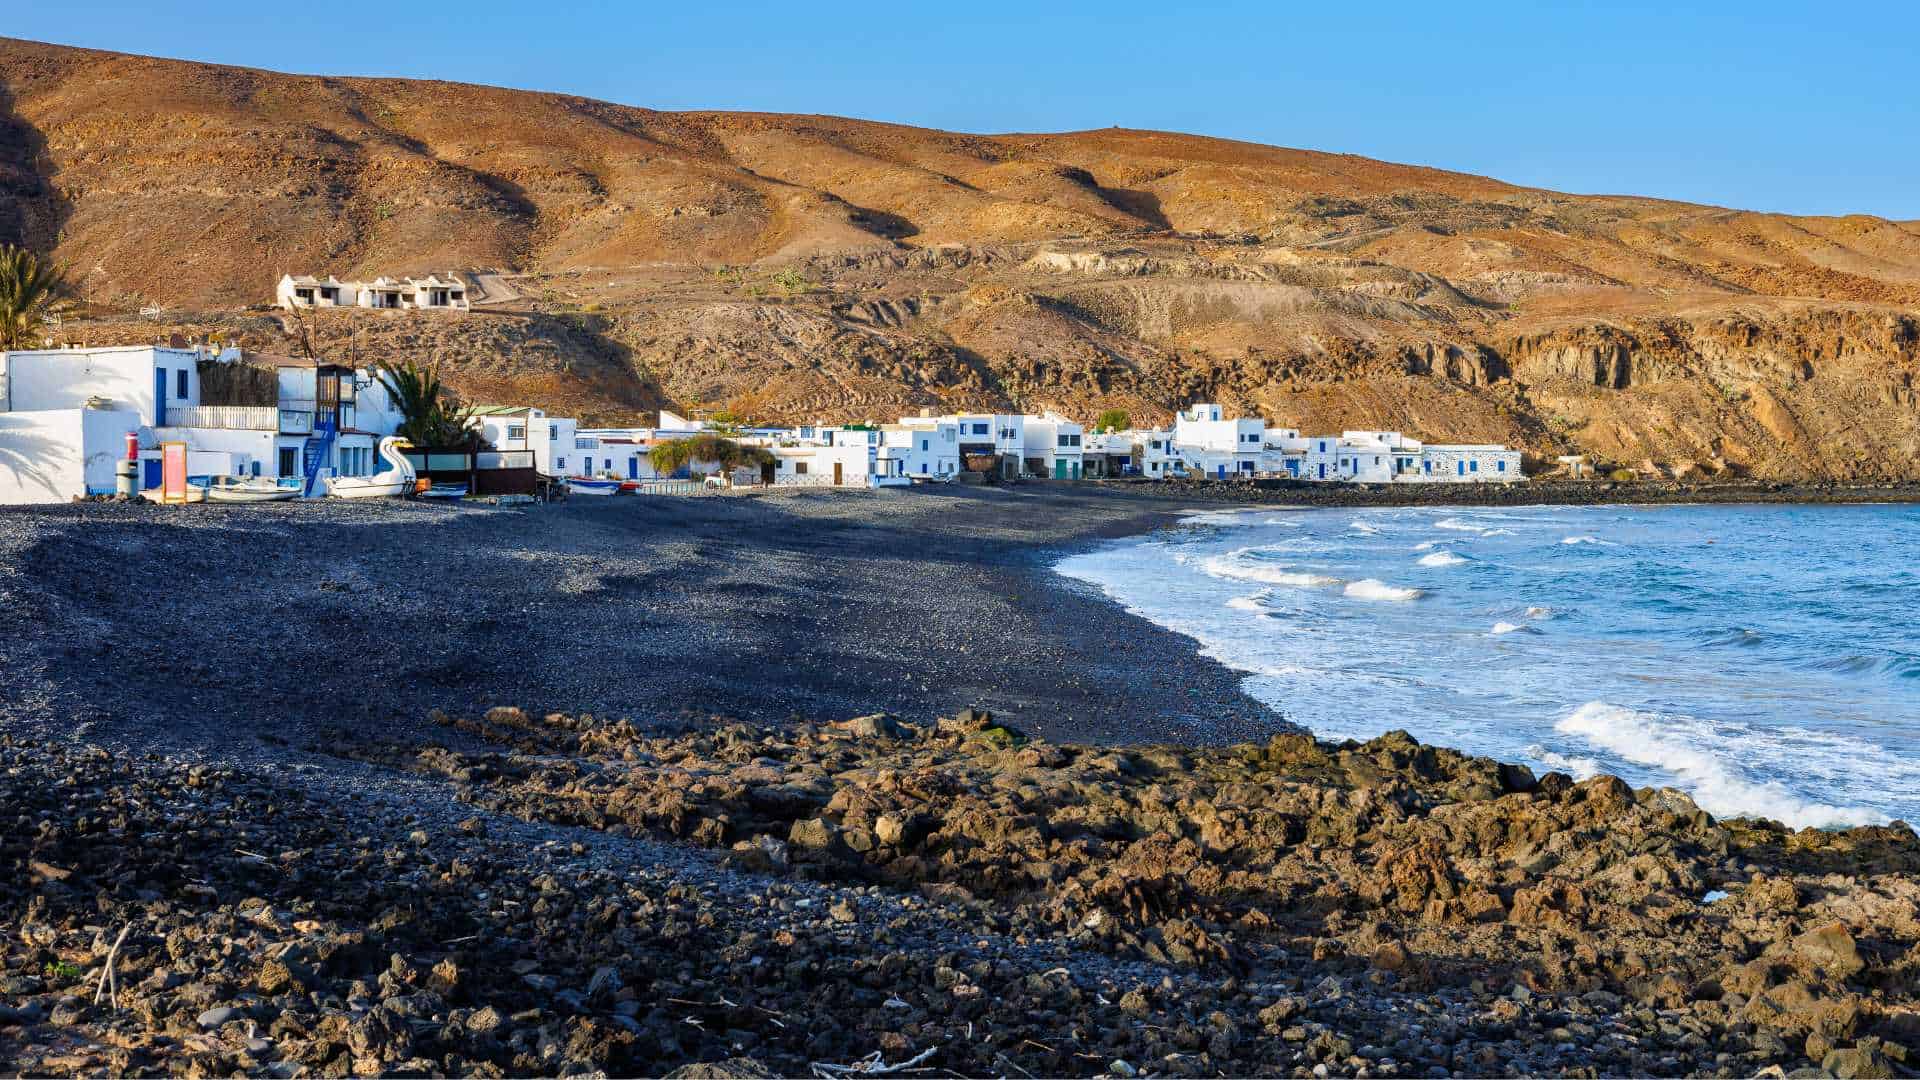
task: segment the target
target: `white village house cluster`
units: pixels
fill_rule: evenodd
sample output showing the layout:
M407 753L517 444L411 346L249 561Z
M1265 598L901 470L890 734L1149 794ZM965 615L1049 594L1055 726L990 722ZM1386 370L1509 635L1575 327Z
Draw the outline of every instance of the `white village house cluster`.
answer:
M261 492L260 497L380 494L444 470L506 468L565 483L578 494L662 489L649 452L662 442L718 432L716 425L662 411L654 427L587 429L533 407L486 406L473 410L481 450L451 464L391 439L404 419L376 371L296 357L252 355L177 342L173 345L0 351L0 504L45 503L114 493L129 460L138 491L161 489L167 461L199 491ZM1228 419L1218 404L1198 404L1181 411L1170 428L1096 432L1057 412L925 414L891 423L725 428L728 438L765 449L773 460L727 482L867 488L961 479L1282 478L1331 483L1468 483L1521 481L1521 454L1500 445L1430 444L1385 430L1310 436L1254 418ZM329 284L339 304L362 303L378 282Z

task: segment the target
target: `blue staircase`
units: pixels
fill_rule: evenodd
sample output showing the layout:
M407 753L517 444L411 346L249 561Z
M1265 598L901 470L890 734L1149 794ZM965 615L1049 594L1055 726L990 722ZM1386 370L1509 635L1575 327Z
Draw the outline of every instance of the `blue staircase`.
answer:
M302 463L305 480L303 497L312 497L319 470L327 463L337 432L335 417L329 412L324 412L316 416L313 431L304 442Z

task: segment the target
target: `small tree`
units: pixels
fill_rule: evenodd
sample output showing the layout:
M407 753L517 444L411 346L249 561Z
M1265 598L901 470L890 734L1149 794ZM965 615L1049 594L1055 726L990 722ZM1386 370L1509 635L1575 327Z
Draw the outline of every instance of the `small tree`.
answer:
M1123 409L1114 408L1105 410L1099 414L1094 426L1095 432L1111 432L1129 430L1132 426L1130 413Z
M47 320L65 310L68 285L60 268L50 263L44 263L26 248L0 244L0 350L22 349L36 345Z
M787 267L776 273L773 278L773 283L789 296L811 290L811 283L805 275L796 268Z
M383 360L376 364L376 370L403 419L397 430L398 434L416 447L447 450L476 448L480 443L480 436L472 425L473 411L458 400L442 383L435 368L422 369L410 359L397 364Z
M695 463L712 463L728 474L740 467L762 467L775 461L772 453L764 448L747 446L716 434L705 433L658 443L648 450L649 462L658 474L670 475Z

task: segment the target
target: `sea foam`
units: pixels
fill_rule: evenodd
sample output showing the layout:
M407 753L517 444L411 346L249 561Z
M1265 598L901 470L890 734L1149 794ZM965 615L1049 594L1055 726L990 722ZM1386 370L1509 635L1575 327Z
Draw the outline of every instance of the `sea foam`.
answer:
M1795 827L1829 827L1877 824L1885 817L1866 808L1833 805L1801 798L1778 782L1754 780L1743 771L1738 756L1746 739L1729 739L1694 718L1631 709L1601 701L1592 701L1578 707L1555 725L1555 732L1578 737L1621 760L1670 774L1704 809L1721 816L1753 816L1777 820Z
M1435 551L1421 557L1417 562L1420 566L1440 568L1465 564L1467 559L1451 552L1444 551Z
M1344 595L1358 599L1389 601L1409 601L1417 599L1425 593L1423 589L1391 586L1377 579L1364 579L1348 583L1344 589Z
M1201 562L1201 569L1210 576L1229 579L1308 588L1327 587L1341 584L1340 578L1287 569L1284 564L1261 563L1248 561L1237 552L1209 557Z

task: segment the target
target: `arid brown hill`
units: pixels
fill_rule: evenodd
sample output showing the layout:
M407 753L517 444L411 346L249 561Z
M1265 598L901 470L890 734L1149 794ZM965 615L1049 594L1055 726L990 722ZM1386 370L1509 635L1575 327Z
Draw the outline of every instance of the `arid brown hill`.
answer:
M878 418L919 406L1127 407L1145 421L1201 396L1310 428L1394 426L1435 439L1510 441L1542 455L1582 450L1616 463L1793 477L1920 477L1920 225L1867 217L1799 218L1625 197L1570 196L1430 169L1173 134L1118 129L1053 135L965 135L827 117L650 111L572 97L446 83L288 75L0 39L0 237L19 236L65 260L100 318L61 329L68 340L142 340L175 328L272 345L284 326L236 310L268 301L279 272L482 271L492 310L438 321L399 312L334 316L319 332L327 349L433 351L473 395L517 397L594 417L728 405L764 418ZM151 306L168 310L159 321L124 317Z

